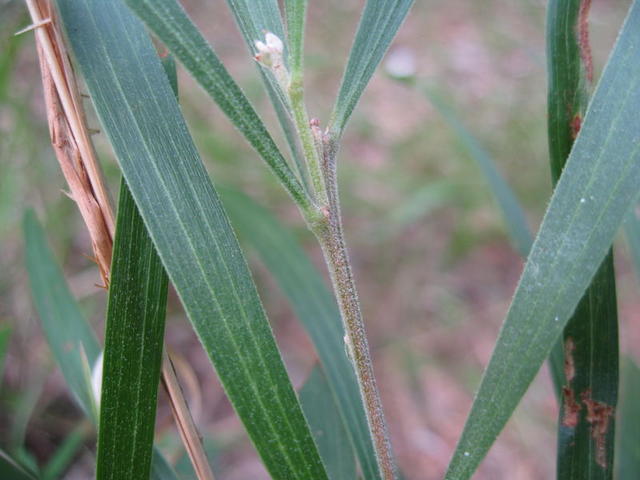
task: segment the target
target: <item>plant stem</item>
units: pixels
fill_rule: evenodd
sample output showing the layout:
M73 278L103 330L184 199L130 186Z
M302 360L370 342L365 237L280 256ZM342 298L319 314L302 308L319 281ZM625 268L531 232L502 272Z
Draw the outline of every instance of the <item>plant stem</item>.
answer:
M337 147L334 142L326 141L322 168L328 196L328 210L323 220L311 226L321 245L339 307L346 333L345 341L350 358L354 366L369 425L373 438L379 470L384 480L395 480L395 468L381 400L377 386L356 287L349 258L342 225L336 173L336 161Z
M321 206L326 206L328 202L326 185L320 162L320 158L319 153L316 148L307 113L304 103L304 93L301 73L297 71L293 71L288 93L290 98L293 115L299 137L307 163L314 192L314 200Z

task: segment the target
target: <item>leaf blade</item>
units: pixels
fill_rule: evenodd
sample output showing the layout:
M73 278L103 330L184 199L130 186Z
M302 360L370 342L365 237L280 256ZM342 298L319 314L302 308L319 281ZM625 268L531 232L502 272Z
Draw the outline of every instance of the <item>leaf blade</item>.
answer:
M612 413L617 404L618 378L618 322L613 251L609 251L591 283L563 331L562 342L565 367L562 392L563 396L558 421L557 476L564 479L611 479L613 474L615 418ZM589 94L590 73L591 66L585 64L582 49L587 48L586 38L589 4L579 0L552 0L547 7L547 50L549 75L548 110L548 135L552 180L555 185L560 176L581 124ZM592 415L597 407L602 418Z
M413 3L413 0L367 0L356 34L331 118L328 128L335 138L340 137L351 115L365 88L400 27Z
M100 480L149 478L151 466L157 395L162 359L165 313L167 299L168 279L126 184L122 180L120 194L112 264L106 327L101 401L96 470L96 478Z
M631 9L586 115L582 128L554 194L529 258L461 438L447 472L447 479L469 478L503 427L572 313L610 247L616 231L630 205L637 197L635 186L640 181L639 152L637 146L637 133L640 129L640 121L635 113L640 102L640 91L637 87L640 77L640 4L636 0ZM506 398L499 395L500 390L514 393Z
M58 0L58 7L73 50L90 92L105 131L109 136L130 189L165 268L205 349L215 366L225 390L270 473L277 478L326 478L323 466L287 374L246 264L216 193L190 137L161 65L142 24L117 2Z

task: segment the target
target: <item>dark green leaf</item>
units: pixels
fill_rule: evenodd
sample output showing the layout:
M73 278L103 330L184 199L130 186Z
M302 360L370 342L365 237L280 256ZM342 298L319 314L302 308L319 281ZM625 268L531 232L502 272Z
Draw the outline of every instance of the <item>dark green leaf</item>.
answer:
M564 171L555 191L527 263L476 398L462 436L450 465L446 478L459 480L470 477L502 429L572 314L609 249L616 231L632 203L637 199L640 180L640 118L637 114L640 104L640 4L636 1L633 5L594 96Z
M371 77L386 52L413 3L413 0L367 0L357 31L329 126L330 130L336 138L341 135L347 122Z
M0 390L2 387L2 381L4 372L4 368L9 342L11 335L11 331L10 327L5 325L0 327Z
M270 473L276 478L327 478L319 455L288 377L245 261L211 182L190 137L176 101L155 51L141 24L119 1L80 0L57 0L60 16L104 129L110 138L126 180L165 268L205 349L213 362L227 394Z
M618 376L618 326L613 252L610 250L563 332L565 367L563 382L563 399L559 413L558 434L557 477L568 480L597 479L610 480L613 474L614 440L614 410L617 404ZM585 48L588 8L583 0L551 0L547 8L547 47L549 78L548 127L551 170L554 185L561 175L586 109L592 66L584 64L581 48Z
M345 353L344 342L344 331L337 304L318 271L293 236L269 212L244 194L234 190L222 189L224 203L240 236L256 251L289 300L297 316L313 341L338 407L366 478L371 479L379 477L375 454L353 366Z
M330 386L321 368L315 367L300 392L300 401L317 443L328 472L330 479L356 479L356 464L353 449L347 434Z
M106 328L96 474L96 479L140 479L149 477L155 422L157 395L162 359L165 313L167 297L168 279L124 180L121 184L109 293Z

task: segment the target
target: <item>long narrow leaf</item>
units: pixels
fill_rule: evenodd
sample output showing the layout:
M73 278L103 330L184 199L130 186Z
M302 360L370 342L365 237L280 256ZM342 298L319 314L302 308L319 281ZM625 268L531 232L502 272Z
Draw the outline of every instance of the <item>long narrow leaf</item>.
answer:
M48 344L69 388L83 410L95 420L91 384L87 382L83 366L83 354L92 367L102 350L93 332L85 320L64 279L63 273L58 266L46 242L44 233L33 211L29 210L24 215L23 224L26 246L25 258L33 300L40 317L42 328Z
M375 453L353 367L345 352L344 345L344 332L337 304L318 271L295 239L270 212L239 191L224 188L220 190L226 208L238 233L258 254L289 300L295 312L314 344L338 407L366 478L371 479L379 478Z
M610 250L563 332L565 365L563 395L558 424L557 477L564 479L611 479L613 474L614 440L614 410L617 404L618 378L618 327L615 278L612 249ZM592 72L591 60L587 51L588 4L581 0L551 0L547 8L547 51L549 76L548 117L549 147L552 178L554 185L560 177L585 112Z
M638 280L640 280L640 219L638 213L638 207L632 208L625 219L623 226L627 242L634 265Z
M300 392L300 400L304 411L319 447L320 452L324 461L330 478L335 479L356 479L356 464L353 449L336 405L334 396L327 379L321 368L315 366Z
M168 280L126 184L122 181L118 209L118 213L112 265L106 328L96 475L98 479L133 479L148 478L150 471L158 387L161 368Z
M125 0L129 6L147 25L150 29L169 49L212 98L262 157L299 205L308 206L308 198L304 188L289 167L263 123L239 87L232 78L217 56L187 16L181 5L174 0Z
M348 120L374 72L390 45L413 3L413 0L367 0L358 28L343 78L329 126L330 131L337 137L341 135Z
M447 473L449 479L465 479L471 476L505 424L566 324L609 249L616 231L633 201L637 199L637 186L640 182L640 150L639 146L640 118L637 114L640 102L640 4L637 0L633 5L594 96L562 176L555 191L527 263L462 435Z
M319 455L288 377L245 261L211 182L194 146L166 77L141 23L119 1L79 0L58 0L59 12L78 64L83 74L101 122L112 143L128 185L168 274L203 345L215 366L227 394L270 473L276 478L327 478Z

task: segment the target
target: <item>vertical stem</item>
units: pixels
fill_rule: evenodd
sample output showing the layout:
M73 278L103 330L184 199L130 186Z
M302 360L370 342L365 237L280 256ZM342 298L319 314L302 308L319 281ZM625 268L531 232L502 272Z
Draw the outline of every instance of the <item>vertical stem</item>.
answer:
M395 468L381 400L374 375L372 362L356 288L343 231L339 202L335 160L337 149L334 143L326 142L323 164L324 178L327 188L329 210L324 220L312 226L322 248L346 332L345 340L349 354L354 365L362 398L363 398L368 422L373 438L379 470L384 480L395 480Z
M301 73L294 71L292 75L288 91L296 127L307 163L314 192L314 198L317 203L322 206L326 205L328 201L327 196L327 189L321 166L319 153L316 148L307 112L304 103L304 93L302 77Z

